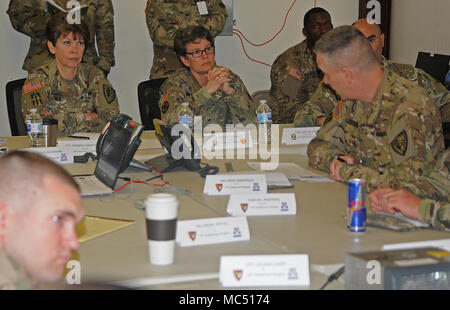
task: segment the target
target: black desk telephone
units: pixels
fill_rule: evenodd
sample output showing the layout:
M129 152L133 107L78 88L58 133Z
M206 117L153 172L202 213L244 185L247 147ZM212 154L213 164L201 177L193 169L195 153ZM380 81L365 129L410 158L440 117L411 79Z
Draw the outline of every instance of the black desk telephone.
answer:
M126 169L132 160L135 153L141 142L140 137L144 129L142 125L132 120L132 118L124 114L122 114L111 120L104 128L97 142L96 150L98 160L94 174L95 174L97 178L110 188L114 188L118 175Z

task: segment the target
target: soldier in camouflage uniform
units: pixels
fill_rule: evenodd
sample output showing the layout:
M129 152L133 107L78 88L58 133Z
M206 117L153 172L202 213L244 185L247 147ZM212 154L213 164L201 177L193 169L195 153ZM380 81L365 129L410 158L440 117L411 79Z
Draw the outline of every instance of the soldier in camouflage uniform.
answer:
M422 70L411 65L396 63L389 61L381 54L384 46L384 37L378 25L374 24L369 24L366 19L361 19L354 24L354 27L363 33L369 41L376 55L385 69L389 69L404 78L419 84L423 88L424 88L440 109L442 122L450 122L450 92L440 83L427 73ZM322 125L324 119L332 113L340 99L332 89L322 81L308 102L297 111L294 120L294 126L299 127L309 127Z
M437 108L425 91L416 84L401 77L388 69L382 70L366 38L352 26L342 26L324 35L316 44L317 63L324 73L324 82L330 85L344 100L335 110L335 120L328 122L318 131L317 135L308 146L307 153L311 167L330 172L331 179L343 181L355 178L362 178L366 180L368 192L383 187L399 188L401 184L415 182L420 176L428 174L436 165L438 158L444 150L441 121Z
M112 66L115 66L114 50L115 46L114 31L114 15L113 6L111 0L78 0L81 6L87 5L88 8L82 10L81 19L88 25L90 34L88 45L83 61L94 65L103 71L107 77ZM45 36L45 28L47 23L50 19L52 10L51 7L46 10L46 0L10 0L8 14L14 29L30 37L31 39L29 50L24 63L23 69L29 72L36 68L52 61L52 57L49 53L47 47L47 40ZM54 0L55 3L62 8L67 10L67 4L70 0ZM98 54L95 47L95 43L97 44Z
M173 47L174 47L173 40L178 29L190 26L200 25L208 29L214 38L222 31L226 21L227 13L224 5L221 0L205 0L207 11L201 11L196 1L186 0L148 0L145 12L146 16L146 20L150 35L153 42L154 57L150 75L150 79L168 78L168 75L183 67L175 53Z
M84 37L88 37L87 26L83 22L79 25L68 25L64 17L65 13L55 15L48 23L47 35L49 39L49 47L55 56L55 60L32 71L25 82L22 94L22 112L25 117L31 109L36 108L42 117L51 117L58 120L59 135L68 135L78 132L100 132L111 118L119 114L119 108L116 94L110 83L104 76L102 71L92 65L80 63L83 56L84 46L82 42ZM65 76L68 69L72 73L70 77ZM55 32L62 27L59 33ZM73 47L79 44L80 48ZM70 43L72 47L66 47ZM72 62L72 58L77 59Z
M402 184L400 190L394 190L390 188L384 188L373 191L369 196L372 211L394 213L397 211L408 217L419 220L441 230L450 230L450 205L449 201L450 191L450 150L447 150L439 160L438 164L428 176L421 177L414 183L410 183Z
M270 76L271 80L270 98L268 103L272 110L272 119L274 123L292 123L295 113L311 96L318 86L322 78L321 70L318 70L313 49L315 42L325 33L333 28L330 16L328 12L321 8L314 8L306 13L304 19L304 25L303 34L307 37L304 41L290 48L277 57L273 63Z
M32 289L43 288L44 284L58 282L63 274L66 264L71 258L71 252L77 249L79 244L75 230L75 226L84 216L85 212L82 204L80 192L78 186L70 175L64 169L53 162L35 153L19 151L13 151L0 158L0 174L8 177L0 178L0 289Z
M175 49L181 60L187 68L178 71L169 77L161 88L161 97L159 105L162 113L162 120L168 124L178 123L178 110L183 102L188 102L191 109L195 115L203 116L203 126L210 124L217 124L224 128L228 124L241 124L245 125L256 122L256 104L252 101L244 84L239 77L226 68L216 66L214 52L214 42L208 30L202 27L189 27L179 31L175 39Z

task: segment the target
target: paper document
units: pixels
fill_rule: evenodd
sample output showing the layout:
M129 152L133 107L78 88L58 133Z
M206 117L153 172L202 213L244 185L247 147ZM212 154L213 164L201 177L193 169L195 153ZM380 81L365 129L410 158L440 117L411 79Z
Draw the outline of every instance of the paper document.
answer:
M426 241L410 242L405 243L389 244L383 245L382 249L380 249L384 251L391 250L410 249L413 248L434 247L440 248L446 251L450 251L450 239L439 239L437 240L430 240Z
M279 163L277 169L273 171L278 172L286 175L289 180L299 180L309 182L334 182L328 176L311 171L305 169L298 165L294 163ZM248 165L252 168L256 170L261 170L261 162L248 162Z
M76 231L79 241L80 242L84 242L120 229L135 223L135 221L129 220L116 219L90 216L86 216L83 221L79 223L76 227Z
M82 197L101 195L104 195L113 193L112 189L108 187L102 182L94 175L89 175L87 176L75 176L74 179L80 187Z

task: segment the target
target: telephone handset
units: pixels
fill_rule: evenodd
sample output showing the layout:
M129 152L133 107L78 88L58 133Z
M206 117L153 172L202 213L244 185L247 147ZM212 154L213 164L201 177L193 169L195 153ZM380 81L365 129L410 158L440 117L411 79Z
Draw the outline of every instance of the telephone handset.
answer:
M145 162L147 164L157 168L162 172L166 172L181 166L191 171L198 171L202 169L200 165L201 155L200 149L193 136L188 132L184 132L185 128L177 124L171 126L163 124L162 120L154 119L155 133L159 140L166 154L155 158Z
M104 128L97 142L96 148L98 161L95 171L95 175L104 183L113 189L118 175L118 174L124 171L128 166L141 142L140 137L144 129L142 125L132 120L132 118L124 114L120 114L119 116L111 120Z

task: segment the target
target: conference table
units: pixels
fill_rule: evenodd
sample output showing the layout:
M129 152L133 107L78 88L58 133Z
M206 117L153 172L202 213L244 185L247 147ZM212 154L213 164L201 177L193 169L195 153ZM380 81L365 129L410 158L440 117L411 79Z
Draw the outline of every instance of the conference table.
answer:
M281 286L274 285L264 289L319 289L326 281L328 276L344 265L346 253L353 252L380 250L383 245L388 244L450 238L450 233L429 229L406 232L397 232L370 227L363 233L351 233L345 225L347 198L347 187L344 183L291 181L293 188L270 190L269 193L295 193L298 214L285 216L247 216L251 240L246 241L187 247L176 246L174 264L167 266L151 265L149 259L145 211L141 208L148 195L158 192L176 193L179 203L178 220L204 219L230 216L226 212L228 196L210 196L203 193L205 179L195 172L182 170L164 173L164 179L170 183L164 187L135 183L109 195L82 198L88 216L135 221L131 225L82 243L72 257L80 262L82 282L107 283L131 288L144 289L218 290L225 289L219 281L220 257L226 255L259 255L308 254L311 282L309 287ZM314 170L308 167L306 153L307 145L279 145L279 162L295 163L308 170ZM135 155L136 159L143 161L163 153L153 130L142 133L143 142ZM256 173L247 164L250 160L248 155L245 159L210 159L201 161L219 167L219 173L225 173L230 163L235 173ZM90 160L87 164L72 164L63 166L72 174L92 174L96 163ZM28 147L27 137L3 137L9 150ZM134 168L129 168L120 175L142 180L150 178L153 174ZM344 276L328 285L326 289L344 289ZM279 133L280 142L282 131L287 126L281 126ZM116 188L125 182L119 180ZM160 183L160 179L148 182Z

